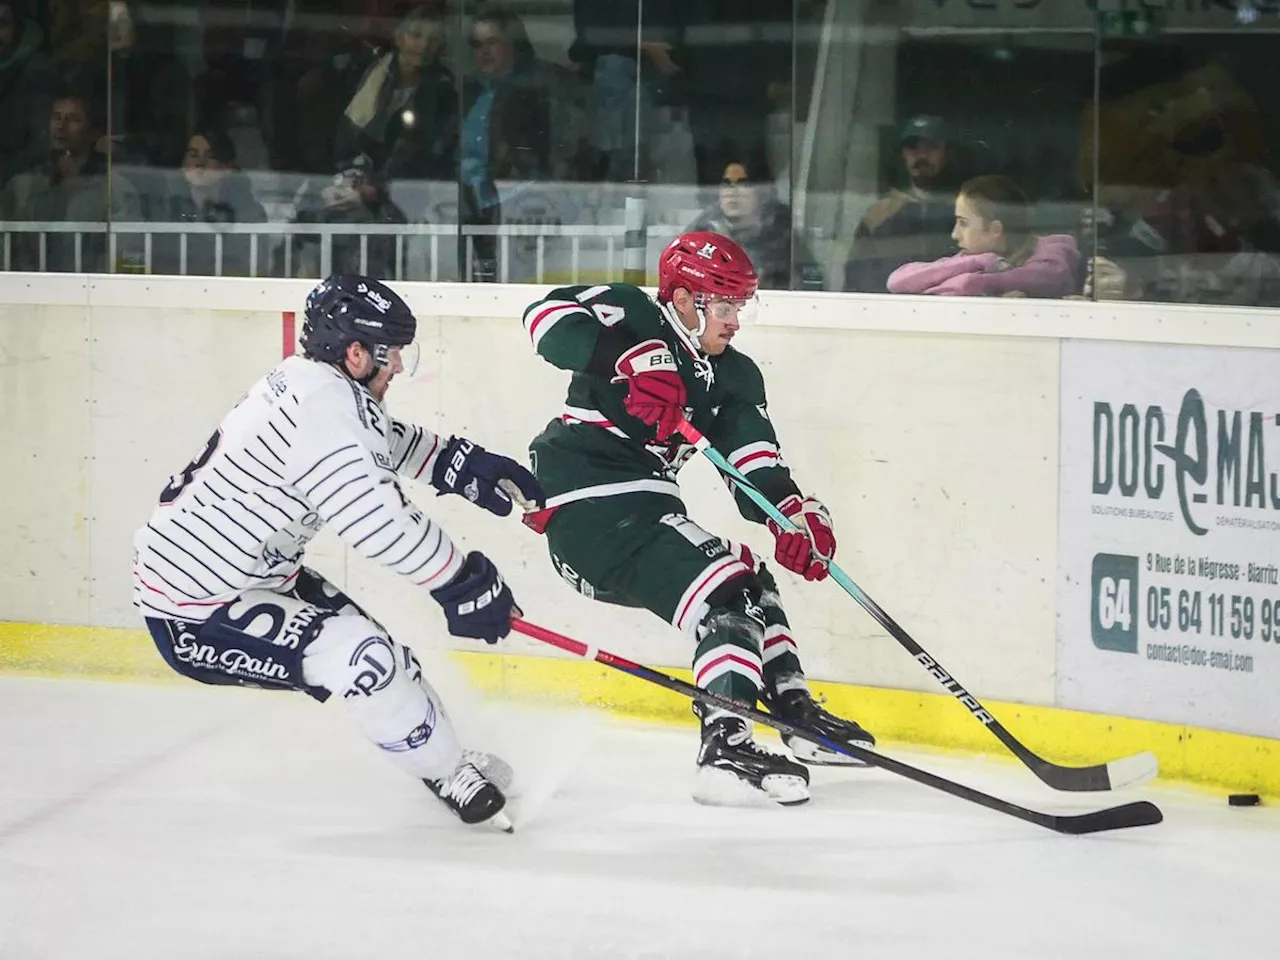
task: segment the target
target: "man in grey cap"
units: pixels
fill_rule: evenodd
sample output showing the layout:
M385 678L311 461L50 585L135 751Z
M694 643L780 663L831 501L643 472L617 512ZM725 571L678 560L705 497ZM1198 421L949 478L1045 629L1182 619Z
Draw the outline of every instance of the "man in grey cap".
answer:
M870 207L858 225L845 271L845 291L885 293L888 275L902 263L935 260L956 252L950 235L954 221L954 203L957 189L970 172L960 169L953 133L946 121L935 115L917 115L907 120L900 129L899 140L908 186L896 187Z
M948 146L952 138L950 129L942 118L929 115L918 115L907 121L901 129L899 139L903 158L912 186L912 190L918 194L928 192L942 174L948 158Z

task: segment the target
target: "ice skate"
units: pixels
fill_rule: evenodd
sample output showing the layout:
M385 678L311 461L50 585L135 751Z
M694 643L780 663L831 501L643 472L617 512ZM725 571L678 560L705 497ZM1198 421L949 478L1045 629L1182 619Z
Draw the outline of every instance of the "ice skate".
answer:
M466 824L488 822L507 833L513 832L511 821L503 811L507 800L502 791L479 770L476 763L464 756L452 774L439 780L424 779L424 782L443 803Z
M711 805L755 805L771 801L786 806L801 804L809 799L807 769L783 755L765 750L753 740L750 726L743 719L729 715L703 721L702 742L698 757L694 793L695 801Z
M475 750L463 750L463 760L472 763L480 773L509 798L513 797L517 794L512 788L514 776L512 767L503 759L497 755Z
M875 748L875 738L855 722L838 717L823 709L806 689L788 689L780 692L766 701L771 713L786 721L806 727L831 740L870 750ZM782 739L796 760L806 764L823 765L866 766L863 762L845 754L839 753L798 737L783 734Z

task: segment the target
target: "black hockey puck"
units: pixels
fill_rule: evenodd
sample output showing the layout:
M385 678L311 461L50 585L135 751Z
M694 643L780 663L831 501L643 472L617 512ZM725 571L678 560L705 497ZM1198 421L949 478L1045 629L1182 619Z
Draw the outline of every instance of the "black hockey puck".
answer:
M1228 797L1229 806L1256 806L1260 804L1260 797L1256 794L1233 794Z

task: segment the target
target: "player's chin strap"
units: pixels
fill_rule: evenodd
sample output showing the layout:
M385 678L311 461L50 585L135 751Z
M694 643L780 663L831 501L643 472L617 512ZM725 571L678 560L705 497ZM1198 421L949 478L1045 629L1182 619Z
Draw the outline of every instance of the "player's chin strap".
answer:
M672 303L658 304L670 326L676 331L678 337L689 351L700 374L710 386L714 375L710 360L702 350L700 339L707 326L707 320L703 309L695 295L694 303L699 325L695 331L690 331L685 325Z
M363 377L356 377L351 373L344 356L340 362L340 368L349 378L367 388L377 374L389 361L388 353L389 347L384 344L375 344L371 350L366 346L366 350L373 360L373 366L370 372Z
M706 330L707 322L704 311L695 298L695 309L699 322L696 331L690 331L684 323L672 303L664 303L659 306L668 322L675 330L678 336L696 358L702 358L700 338Z

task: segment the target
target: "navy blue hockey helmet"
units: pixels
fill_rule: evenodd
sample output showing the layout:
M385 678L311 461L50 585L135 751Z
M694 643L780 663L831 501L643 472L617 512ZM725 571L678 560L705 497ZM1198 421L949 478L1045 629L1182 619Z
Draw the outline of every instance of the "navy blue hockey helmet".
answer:
M330 363L341 362L350 343L359 342L368 349L379 367L386 364L390 347L407 346L413 342L416 330L416 319L404 300L382 282L363 276L334 274L314 288L307 297L300 341L306 355Z

